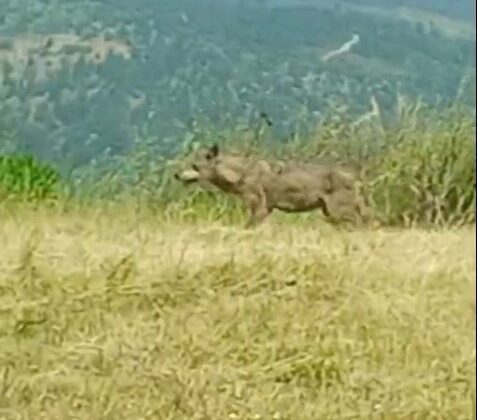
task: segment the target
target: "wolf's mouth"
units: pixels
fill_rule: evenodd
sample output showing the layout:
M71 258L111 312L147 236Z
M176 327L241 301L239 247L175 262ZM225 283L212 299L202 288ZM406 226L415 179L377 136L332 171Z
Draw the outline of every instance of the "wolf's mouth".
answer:
M196 183L199 180L195 179L181 179L181 182L187 185L190 184Z

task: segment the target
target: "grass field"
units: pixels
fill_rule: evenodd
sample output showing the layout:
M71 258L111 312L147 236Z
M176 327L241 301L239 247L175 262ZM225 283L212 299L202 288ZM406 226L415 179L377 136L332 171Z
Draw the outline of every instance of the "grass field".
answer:
M3 209L0 218L0 419L311 419L475 419L475 228L427 231L415 230L343 231L321 222L318 214L303 221L276 214L254 232L216 222L208 224L180 222L125 209L75 211Z

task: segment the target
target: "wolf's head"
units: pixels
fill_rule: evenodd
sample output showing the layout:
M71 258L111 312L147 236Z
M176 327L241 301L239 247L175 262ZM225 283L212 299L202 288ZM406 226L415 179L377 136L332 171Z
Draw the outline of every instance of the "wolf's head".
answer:
M242 178L250 169L250 160L246 157L242 155L230 153L222 153L216 143L210 147L202 148L196 151L190 163L182 170L175 173L174 177L185 184L200 183L198 184L209 183L226 191L235 192Z

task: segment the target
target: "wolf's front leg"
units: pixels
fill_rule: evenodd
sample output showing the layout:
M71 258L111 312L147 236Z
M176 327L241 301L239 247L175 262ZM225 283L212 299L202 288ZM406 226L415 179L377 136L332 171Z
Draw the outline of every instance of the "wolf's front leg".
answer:
M264 208L266 209L261 209L254 212L250 214L249 218L246 223L244 228L248 229L262 223L265 219L271 212L268 209Z
M253 227L263 222L267 216L272 212L267 206L265 194L261 191L256 191L258 192L250 193L244 196L244 200L248 208L250 213L249 218L245 224L245 228L248 229Z

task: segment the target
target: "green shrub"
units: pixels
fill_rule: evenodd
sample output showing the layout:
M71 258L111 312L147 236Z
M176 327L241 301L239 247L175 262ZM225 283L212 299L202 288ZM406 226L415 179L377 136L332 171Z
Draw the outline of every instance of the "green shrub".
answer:
M27 201L35 201L58 197L60 184L60 176L58 171L49 165L41 162L31 156L25 155L4 155L0 157L0 197L3 199L19 199Z

